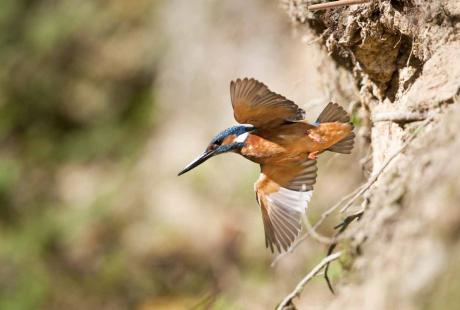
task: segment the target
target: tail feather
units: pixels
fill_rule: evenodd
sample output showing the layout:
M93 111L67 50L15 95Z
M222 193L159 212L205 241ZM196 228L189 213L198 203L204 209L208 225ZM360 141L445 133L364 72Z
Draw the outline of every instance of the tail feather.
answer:
M338 153L346 154L350 154L354 146L354 141L355 135L352 131L349 135L329 148L327 149L330 151Z
M317 123L336 122L345 123L349 123L351 124L349 115L341 106L336 103L330 102L321 113L317 119ZM355 135L352 131L350 134L329 148L328 149L329 151L346 154L350 154L353 148Z
M317 120L318 123L333 122L349 123L350 122L350 118L348 114L341 106L336 103L334 103L330 102L324 109L319 116Z

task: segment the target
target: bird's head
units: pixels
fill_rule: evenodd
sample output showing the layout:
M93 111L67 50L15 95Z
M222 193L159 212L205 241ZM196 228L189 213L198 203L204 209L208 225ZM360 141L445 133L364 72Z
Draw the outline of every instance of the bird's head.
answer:
M179 172L179 176L191 170L207 160L208 159L216 155L228 152L235 152L239 153L244 145L250 132L254 131L256 129L251 125L237 125L224 130L218 134L212 139L204 152L197 158L188 165L181 171Z

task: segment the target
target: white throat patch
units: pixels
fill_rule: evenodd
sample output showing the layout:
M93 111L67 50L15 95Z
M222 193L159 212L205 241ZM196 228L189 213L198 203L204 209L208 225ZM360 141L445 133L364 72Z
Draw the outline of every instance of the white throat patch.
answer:
M234 142L239 143L244 143L248 137L249 136L249 132L246 132L238 136L237 137L234 141Z

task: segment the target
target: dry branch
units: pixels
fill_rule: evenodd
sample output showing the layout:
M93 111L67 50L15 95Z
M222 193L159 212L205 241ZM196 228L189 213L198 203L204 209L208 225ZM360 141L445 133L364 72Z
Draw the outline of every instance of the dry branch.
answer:
M329 248L328 249L327 255L331 255L334 250L336 247L339 239L339 235L343 233L347 228L355 219L359 220L364 213L364 209L361 211L351 215L344 219L340 224L333 228L338 229L338 230L334 237L335 241L334 243L330 244ZM327 263L324 270L324 278L328 286L328 287L332 294L335 294L334 290L330 281L328 274L330 263Z
M342 252L337 252L326 257L318 264L299 282L294 290L290 294L285 297L281 303L277 306L276 310L281 310L285 309L291 305L294 298L299 297L303 290L306 284L325 267L333 261L337 260L342 254Z
M410 112L381 112L374 115L373 114L372 121L374 122L392 121L390 122L405 123L425 120L427 117L426 113Z
M331 2L316 4L308 6L308 10L313 11L329 9L352 5L361 4L367 3L373 1L371 0L338 0L340 1L335 1Z

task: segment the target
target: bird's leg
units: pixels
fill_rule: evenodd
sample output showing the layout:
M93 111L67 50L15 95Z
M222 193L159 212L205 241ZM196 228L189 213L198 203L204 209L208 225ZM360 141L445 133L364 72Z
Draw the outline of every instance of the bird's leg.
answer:
M312 160L316 160L318 155L319 151L315 151L308 154L308 159Z

